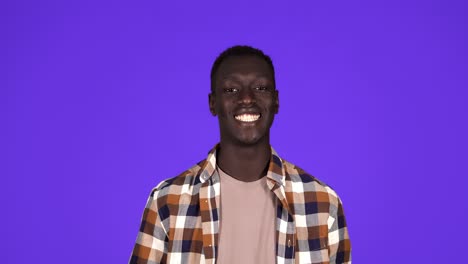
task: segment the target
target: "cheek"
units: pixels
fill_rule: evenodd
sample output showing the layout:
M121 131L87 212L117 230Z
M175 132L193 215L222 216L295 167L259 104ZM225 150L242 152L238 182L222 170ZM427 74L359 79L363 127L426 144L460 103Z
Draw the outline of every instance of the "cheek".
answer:
M216 108L218 113L226 115L232 112L233 107L231 103L227 102L222 103L224 104L218 104Z
M277 106L276 102L273 100L271 99L273 98L269 98L262 101L263 106L264 104L265 109L269 111L270 112L276 112Z

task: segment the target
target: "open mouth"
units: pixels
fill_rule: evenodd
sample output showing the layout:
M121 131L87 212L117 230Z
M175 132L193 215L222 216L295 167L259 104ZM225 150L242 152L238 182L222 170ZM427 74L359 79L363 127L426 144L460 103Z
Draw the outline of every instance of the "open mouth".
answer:
M261 116L260 114L241 114L239 115L235 115L234 118L239 121L244 122L254 122L258 120Z

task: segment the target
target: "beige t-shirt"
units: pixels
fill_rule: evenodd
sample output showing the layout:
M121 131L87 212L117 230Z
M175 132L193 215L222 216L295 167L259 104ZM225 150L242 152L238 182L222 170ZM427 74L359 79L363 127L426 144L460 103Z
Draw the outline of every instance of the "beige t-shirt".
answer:
M218 255L218 259L217 263L223 264L276 263L276 206L274 195L267 187L267 177L263 177L257 181L251 182L242 182L228 175L218 168L220 176L220 186L221 190L220 195L220 225Z

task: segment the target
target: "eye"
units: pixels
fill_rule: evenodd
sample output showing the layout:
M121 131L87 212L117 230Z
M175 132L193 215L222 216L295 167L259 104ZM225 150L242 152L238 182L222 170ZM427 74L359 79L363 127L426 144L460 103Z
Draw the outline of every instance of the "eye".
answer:
M266 91L269 89L265 86L259 85L260 86L256 86L254 89L257 91Z
M225 88L224 91L226 93L233 93L238 92L238 89L236 88Z

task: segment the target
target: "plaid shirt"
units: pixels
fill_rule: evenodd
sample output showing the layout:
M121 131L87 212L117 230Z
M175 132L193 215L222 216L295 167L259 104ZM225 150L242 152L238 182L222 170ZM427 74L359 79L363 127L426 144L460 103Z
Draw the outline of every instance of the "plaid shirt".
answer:
M130 263L216 263L219 233L220 178L216 168L216 146L210 152L207 158L178 176L161 182L151 193L144 212L140 229ZM273 149L267 174L268 188L277 196L276 247L276 263L351 263L351 247L341 201L334 190L296 166L280 158Z

